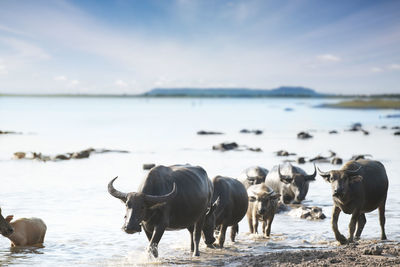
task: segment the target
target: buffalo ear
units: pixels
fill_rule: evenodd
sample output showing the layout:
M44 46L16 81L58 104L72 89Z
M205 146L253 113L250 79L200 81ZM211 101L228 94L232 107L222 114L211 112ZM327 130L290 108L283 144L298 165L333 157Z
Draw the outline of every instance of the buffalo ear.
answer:
M349 179L350 183L360 182L363 178L361 175L357 175L349 177Z
M157 209L162 208L168 203L166 202L160 202L162 203L157 203L149 207L150 210L154 210Z
M280 179L283 183L287 184L290 184L293 180L293 178L282 178Z
M249 196L249 201L251 202L255 202L257 198L254 196Z
M279 199L281 196L281 194L277 193L278 194L274 194L272 197L272 198L277 199Z
M8 215L5 219L9 224L12 220L14 216L15 215Z

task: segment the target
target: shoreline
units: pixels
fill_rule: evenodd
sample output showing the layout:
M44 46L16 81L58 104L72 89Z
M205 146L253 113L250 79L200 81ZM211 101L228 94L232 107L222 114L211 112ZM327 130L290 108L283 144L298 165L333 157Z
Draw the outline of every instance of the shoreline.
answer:
M360 240L346 245L323 249L304 249L293 251L289 251L273 252L262 255L250 255L234 257L227 260L218 262L218 266L302 266L329 266L333 264L336 266L353 266L357 265L368 266L400 266L400 242L396 241L366 240Z

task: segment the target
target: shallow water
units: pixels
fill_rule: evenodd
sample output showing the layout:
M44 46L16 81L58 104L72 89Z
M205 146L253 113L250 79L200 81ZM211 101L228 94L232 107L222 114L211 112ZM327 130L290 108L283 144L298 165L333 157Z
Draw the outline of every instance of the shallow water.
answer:
M385 115L397 112L377 110L348 110L316 108L322 102L338 100L304 99L196 99L184 98L148 99L126 98L52 98L0 97L0 130L22 131L23 135L0 135L0 167L1 171L0 204L4 215L14 214L15 218L26 217L40 217L46 222L48 229L43 248L31 248L11 249L7 239L0 237L0 265L34 265L53 266L62 264L86 266L163 265L203 265L222 264L227 257L281 250L331 246L336 245L330 225L331 201L330 186L319 177L311 185L305 204L321 206L328 218L322 221L309 221L290 217L286 213L276 215L272 228L271 240L248 234L247 219L241 221L237 243L232 244L228 237L223 250L210 250L201 242L201 258L191 258L188 230L166 232L159 245L159 259L149 259L145 251L148 241L144 234L129 235L120 230L123 223L124 205L107 193L107 184L112 177L119 176L114 186L122 191L135 191L146 174L142 169L142 163L154 163L167 165L188 163L204 167L210 178L219 175L236 177L247 167L257 165L270 169L285 158L275 156L273 152L282 149L310 158L320 154L329 155L329 148L345 159L349 159L353 154L370 154L385 165L390 181L386 212L386 232L389 239L400 240L400 216L397 211L400 207L400 137L393 135L393 130L384 130L377 127L384 125L390 127L400 125L400 119L386 119ZM82 150L89 147L129 150L130 154L110 153L93 155L88 159L53 162L43 162L11 159L15 151L35 151L47 154L55 154ZM219 152L210 150L212 146L225 141L234 141L241 145L262 148L263 152L239 151ZM378 239L380 235L377 210L367 215L367 223L361 238ZM371 135L343 131L353 122L361 122ZM346 235L350 216L341 214L339 225L341 232ZM226 134L218 136L196 136L198 130L222 131ZM262 135L247 135L238 133L243 128L265 130ZM296 133L306 130L315 136L310 140L297 140ZM323 171L340 167L321 162L319 166ZM310 163L301 166L308 174L314 170ZM337 129L339 134L330 136L327 131ZM293 108L291 112L284 111L286 107Z

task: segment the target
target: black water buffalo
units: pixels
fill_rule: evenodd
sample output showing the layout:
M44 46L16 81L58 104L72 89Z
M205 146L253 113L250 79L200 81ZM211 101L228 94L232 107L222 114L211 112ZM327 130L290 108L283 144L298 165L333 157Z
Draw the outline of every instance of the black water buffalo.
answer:
M262 230L265 237L269 237L274 216L278 208L278 203L280 196L280 194L275 193L273 189L264 184L259 184L250 186L247 191L249 204L247 212L247 216L249 225L250 233L258 233L258 221L262 221Z
M239 228L238 224L246 214L248 206L248 197L246 189L242 183L235 179L227 177L217 176L212 179L214 190L212 201L216 206L213 205L213 212L208 213L205 225L203 229L204 235L206 240L206 244L210 245L211 241L213 242L214 229L219 229L219 233L217 245L222 248L224 244L227 227L231 225L231 241L235 242L235 237L238 232Z
M347 162L340 170L333 170L329 172L323 172L319 170L320 175L327 181L331 183L333 195L333 200L334 204L332 218L332 227L336 239L342 244L353 241L353 237L357 223L356 239L359 238L366 223L365 213L370 212L378 208L379 210L379 217L381 229L381 239L385 241L386 237L384 226L385 224L385 205L387 196L388 184L388 178L383 164L377 161L361 159L360 160ZM337 222L341 211L347 214L352 214L349 226L349 238L347 239L339 232Z
M264 183L266 177L269 171L268 170L264 168L259 166L254 166L256 167L250 167L244 170L240 176L239 179L245 187L247 190L251 185Z
M281 202L286 204L293 203L299 203L304 200L308 192L309 187L309 183L315 180L316 173L316 169L314 164L314 173L308 176L305 171L298 167L291 165L289 162L285 167L284 174L282 174L280 166L274 166L272 170L268 174L265 180L265 184L270 187L276 192L280 193L281 197Z
M165 230L174 230L187 228L191 235L191 250L194 256L199 256L199 242L206 214L209 209L213 192L213 186L204 169L200 167L187 165L176 165L168 167L159 165L151 169L142 184L138 192L123 193L114 189L113 184L116 178L110 181L108 185L108 190L111 195L123 201L126 205L126 210L125 223L123 227L124 231L129 234L140 232L142 226L150 243L148 251L152 253L154 257L158 257L158 244Z

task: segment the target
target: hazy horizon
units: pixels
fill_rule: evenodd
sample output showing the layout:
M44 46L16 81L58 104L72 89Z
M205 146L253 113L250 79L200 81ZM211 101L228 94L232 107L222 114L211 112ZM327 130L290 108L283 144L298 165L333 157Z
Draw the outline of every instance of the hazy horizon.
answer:
M158 87L199 88L238 88L271 89L283 86L299 86L313 89L321 93L344 94L400 94L400 1L226 1L209 1L187 0L165 1L156 0L142 1L79 1L75 0L41 1L0 1L0 93L19 94L139 94Z

